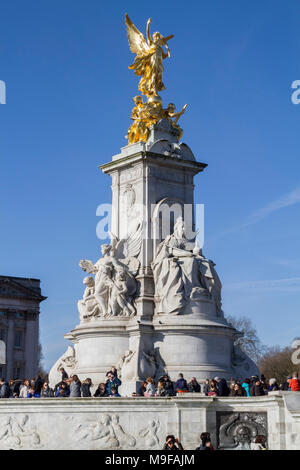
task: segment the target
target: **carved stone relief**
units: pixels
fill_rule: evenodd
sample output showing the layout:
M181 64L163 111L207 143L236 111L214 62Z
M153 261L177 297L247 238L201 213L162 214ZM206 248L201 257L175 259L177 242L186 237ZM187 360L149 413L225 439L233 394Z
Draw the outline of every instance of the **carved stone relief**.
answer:
M251 443L253 443L258 435L263 435L267 439L268 434L267 421L267 413L242 412L238 413L226 412L217 412L218 447L221 449L244 450L251 450Z

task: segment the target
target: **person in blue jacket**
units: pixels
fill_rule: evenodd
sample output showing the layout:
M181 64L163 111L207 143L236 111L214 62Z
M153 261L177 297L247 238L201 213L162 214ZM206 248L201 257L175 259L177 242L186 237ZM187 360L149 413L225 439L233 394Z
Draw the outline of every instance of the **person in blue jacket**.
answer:
M108 372L107 377L108 377L106 383L106 389L108 396L112 396L113 395L112 390L112 388L116 389L116 394L118 394L118 388L121 384L121 380L115 375L111 372Z
M35 391L35 387L33 386L34 387L30 387L29 392L28 390L27 398L40 398L40 395Z

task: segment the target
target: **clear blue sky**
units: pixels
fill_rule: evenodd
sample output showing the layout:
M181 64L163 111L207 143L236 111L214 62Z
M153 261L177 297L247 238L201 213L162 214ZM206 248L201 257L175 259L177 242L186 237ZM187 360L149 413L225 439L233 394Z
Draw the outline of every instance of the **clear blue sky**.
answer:
M125 2L104 2L93 0L9 1L1 4L0 57L0 78L7 84L7 105L0 105L0 144L1 166L0 205L0 274L41 278L43 292L49 299L41 307L41 337L46 367L50 366L67 347L63 335L78 323L76 304L82 293L83 274L77 264L80 258L97 259L100 243L96 236L96 206L111 200L110 179L99 171L98 165L107 162L124 144L133 97L137 92L138 79L126 67L134 60L127 43L124 21L125 10L144 33L147 17L153 17L152 30L176 36L170 43L172 58L165 61L165 83L168 89L161 94L165 102L174 101L178 107L190 103L182 122L184 138L199 160L208 163L208 169L196 178L196 201L205 204L205 254L215 260L224 285L224 310L230 315L245 315L252 318L264 343L286 345L300 334L300 166L299 143L300 107L291 103L291 83L300 78L300 4L298 0L233 0Z

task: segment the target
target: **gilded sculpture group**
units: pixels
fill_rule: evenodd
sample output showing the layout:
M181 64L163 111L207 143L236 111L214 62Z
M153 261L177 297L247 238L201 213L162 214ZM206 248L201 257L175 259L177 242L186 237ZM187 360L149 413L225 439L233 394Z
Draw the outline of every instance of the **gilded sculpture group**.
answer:
M175 113L175 105L171 102L165 110L163 107L162 100L158 92L165 89L162 79L163 73L163 60L171 55L168 45L168 41L174 36L163 37L159 32L155 32L151 39L150 30L151 17L147 23L147 42L143 34L139 31L126 14L125 20L127 28L127 33L130 49L136 56L133 64L128 67L133 70L136 75L141 77L139 85L139 89L142 94L147 97L147 102L144 102L142 96L135 96L133 99L135 105L130 116L133 122L128 131L127 137L130 144L141 141L145 143L148 139L151 126L157 123L162 119L166 119L170 122L179 141L183 132L178 123L179 118L185 111L187 105L184 106L181 111ZM162 48L165 47L167 52Z

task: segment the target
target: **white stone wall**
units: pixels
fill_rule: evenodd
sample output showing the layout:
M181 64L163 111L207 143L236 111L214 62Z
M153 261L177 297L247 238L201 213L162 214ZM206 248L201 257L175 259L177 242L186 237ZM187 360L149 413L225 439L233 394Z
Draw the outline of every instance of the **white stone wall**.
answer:
M141 449L158 450L162 448L166 434L175 434L182 442L185 449L194 450L199 444L199 435L204 431L210 431L216 447L216 415L218 411L267 413L268 425L268 445L270 449L300 449L300 394L289 392L275 392L266 397L242 398L222 398L206 397L199 394L187 394L183 397L161 398L87 398L19 399L0 399L0 449Z

